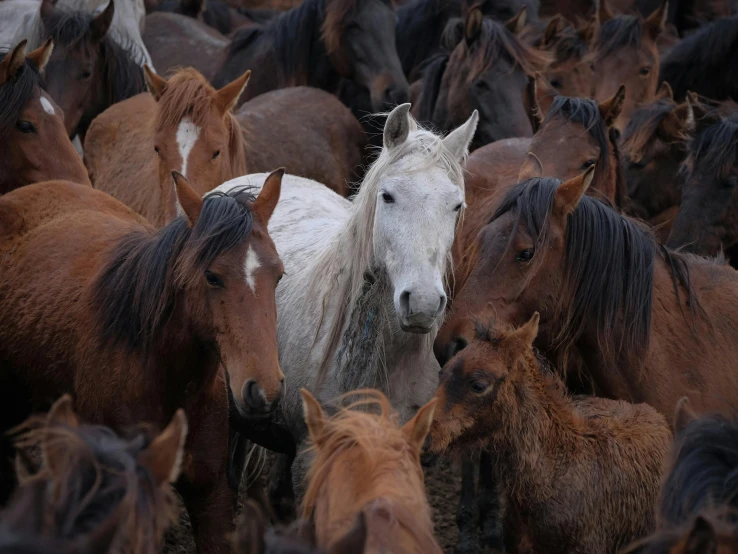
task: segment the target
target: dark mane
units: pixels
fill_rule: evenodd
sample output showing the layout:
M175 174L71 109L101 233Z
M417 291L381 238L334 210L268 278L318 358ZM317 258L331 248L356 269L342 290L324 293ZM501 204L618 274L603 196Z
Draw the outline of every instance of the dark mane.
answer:
M101 330L104 340L120 343L131 351L139 350L145 355L150 351L159 333L171 315L179 292L190 285L214 259L224 252L242 243L251 232L253 222L250 206L255 197L248 190L241 189L222 194L213 192L204 200L201 214L191 230L184 217L180 217L155 234L142 230L135 231L122 238L111 254L111 259L101 273L94 286L94 301L100 310Z
M25 65L18 72L15 77L7 80L0 86L0 143L4 143L8 138L9 133L13 130L25 106L35 96L37 89L45 88L44 82L35 65L26 59ZM5 53L0 53L0 59L5 58Z
M621 141L621 148L632 160L640 160L649 153L645 151L656 134L661 124L668 115L672 113L677 106L676 102L669 98L662 98L656 101L636 107L623 133ZM672 141L674 137L661 137L665 140Z
M693 34L681 41L673 48L662 62L660 68L659 83L666 81L672 86L675 99L682 101L689 90L717 100L732 98L738 100L738 78L734 70L735 54L738 50L738 15L728 18L723 18L702 27Z
M570 60L579 60L589 53L589 43L574 29L568 27L566 33L558 38L553 47L557 63L564 63Z
M571 300L564 309L562 327L556 340L565 355L587 328L595 330L599 348L606 358L615 363L620 355L636 367L642 364L649 346L652 302L653 270L656 256L661 254L671 269L677 296L679 283L687 289L690 305L695 302L689 280L689 270L683 255L661 248L649 230L636 221L621 215L602 202L584 195L573 213L568 216L565 251L564 295ZM493 216L492 220L512 211L518 219L509 241L514 239L519 224L523 223L535 241L537 250L545 250L549 239L550 215L556 190L561 182L553 178L537 178L520 183L511 189Z
M672 526L679 526L690 522L692 518L703 510L726 505L731 508L738 509L738 425L734 419L729 419L719 415L708 415L693 421L675 438L672 468L662 487L658 513L661 525Z
M425 126L432 127L433 114L440 90L441 85L444 72L445 72L449 57L448 53L439 53L431 58L424 64L422 82L422 87L419 101L418 118L418 122Z
M210 110L216 100L217 94L215 90L199 72L192 68L180 69L170 77L161 97L157 103L158 107L156 126L157 132L176 125L186 116L190 117L195 125L203 128Z
M440 40L449 18L461 16L461 8L459 0L417 0L414 2L406 3L397 9L398 20L396 41L398 54L400 58L403 70L407 74L418 67L434 53L440 47Z
M592 50L595 61L610 55L619 50L625 47L639 47L641 43L643 32L643 22L640 17L632 15L619 15L604 22L600 27L593 44Z
M738 113L727 117L722 117L716 122L704 128L694 139L690 145L691 156L697 166L720 179L727 178L738 161Z

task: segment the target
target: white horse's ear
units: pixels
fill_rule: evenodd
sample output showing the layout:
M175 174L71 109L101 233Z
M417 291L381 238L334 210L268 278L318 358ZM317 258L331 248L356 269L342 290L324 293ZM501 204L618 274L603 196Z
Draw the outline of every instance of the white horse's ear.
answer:
M464 124L453 131L446 137L442 140L445 146L457 160L461 161L465 158L477 127L479 118L478 111L476 109Z
M409 113L411 103L406 103L397 106L392 110L388 116L384 127L383 140L385 149L391 149L403 144L407 139L413 124L417 129L417 124L413 121Z

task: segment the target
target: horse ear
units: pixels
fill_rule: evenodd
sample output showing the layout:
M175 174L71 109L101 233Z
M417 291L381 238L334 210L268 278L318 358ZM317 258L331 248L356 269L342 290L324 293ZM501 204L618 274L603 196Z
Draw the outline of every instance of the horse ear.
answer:
M103 40L111 26L115 11L114 0L109 0L108 4L105 9L90 22L90 34L92 42L99 42Z
M620 114L623 106L625 95L625 87L622 83L613 97L599 104L598 107L600 114L608 127L610 127Z
M533 178L539 178L543 177L543 168L540 160L536 155L531 152L528 152L519 173L517 182L520 183Z
M567 25L566 19L560 14L556 14L548 23L544 31L540 46L541 49L547 49L557 40L566 27Z
M148 64L144 64L144 76L147 88L155 100L155 101L159 101L162 96L167 83L167 80L155 73L153 69Z
M529 321L508 335L505 339L506 342L511 341L522 346L526 350L531 350L538 333L540 317L539 312L535 312Z
M38 69L39 73L43 73L44 70L49 60L54 48L53 38L49 37L43 45L30 53L26 57L31 60Z
M717 552L717 539L714 527L710 521L699 514L694 522L688 536L683 550L683 554L698 554L713 553Z
M474 42L481 32L484 16L481 10L477 5L476 7L471 8L467 14L464 27L464 35L465 39L468 44Z
M538 123L542 123L558 92L541 73L536 72L533 76L529 77L529 87L533 88L530 94L533 107L533 115Z
M606 0L596 0L597 8L597 20L600 25L613 18L614 17L612 13L609 9L607 5Z
M662 0L660 6L644 21L644 29L649 35L652 40L654 40L664 31L668 14L668 7L669 3L668 0Z
M426 438L430 430L433 421L437 399L433 398L418 410L414 417L403 426L402 431L407 441L413 450L419 454Z
M176 171L172 171L172 176L174 181L178 204L182 209L187 220L189 227L192 228L195 224L200 215L202 209L203 201L201 197L191 186L186 178Z
M663 81L656 95L655 100L659 100L664 99L673 100L673 91L670 85L667 81Z
M149 471L157 486L161 486L176 482L179 477L182 467L183 455L188 429L187 419L183 409L178 409L167 427L156 437L148 448L139 454L138 459L139 464L146 467Z
M519 13L513 17L505 23L506 28L512 33L518 36L521 34L526 25L527 21L527 6L523 6Z
M247 70L244 74L217 91L217 105L221 114L224 115L230 112L235 107L251 76L251 70Z
M232 551L237 554L262 554L266 548L264 536L267 529L267 522L263 512L257 504L252 500L248 500L244 505L242 509L242 514L233 537Z
M688 397L686 396L680 398L675 409L673 424L673 432L675 436L682 431L693 421L698 418L693 410Z
M74 428L78 428L80 424L77 416L74 411L72 398L69 394L65 394L54 403L48 413L46 419L46 423L47 427L62 425Z
M285 168L279 168L268 175L263 186L252 207L252 211L256 214L264 225L268 224L269 220L272 215L280 197L282 180L285 172Z
M692 132L696 126L695 115L691 103L686 101L675 108L673 115L681 131Z
M593 39L597 26L597 20L594 18L586 19L577 17L576 15L575 30L578 36L584 41L589 44Z
M474 110L468 120L462 125L453 131L443 139L444 146L449 150L456 160L463 161L468 154L468 151L476 130L479 118L478 111Z
M410 117L409 112L411 105L410 103L405 103L395 107L389 114L385 123L383 134L383 143L385 148L391 149L401 145L406 141L410 131Z
M310 437L314 444L318 445L321 441L325 422L325 418L323 410L317 399L305 388L301 388L300 393L302 397L303 411L304 418L308 428Z
M584 173L562 183L558 187L555 192L553 210L554 214L563 219L574 211L582 197L590 185L594 175L595 169L595 165L588 168Z
M3 83L10 79L14 79L20 70L25 64L25 51L27 43L27 39L23 39L10 53L8 53L0 64L0 82Z
M443 32L441 39L441 44L444 50L448 52L452 52L464 37L464 30L465 26L464 21L459 18L455 18L449 22Z
M367 530L366 515L362 510L358 515L354 524L344 536L336 541L328 550L328 554L364 554L366 544Z
M710 113L711 107L707 104L703 102L701 97L697 94L691 91L687 91L687 102L690 104L695 122L704 118Z

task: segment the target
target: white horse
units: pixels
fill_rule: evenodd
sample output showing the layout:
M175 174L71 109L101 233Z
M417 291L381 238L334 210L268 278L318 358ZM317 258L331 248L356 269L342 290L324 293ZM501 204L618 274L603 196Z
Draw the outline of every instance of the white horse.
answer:
M435 393L440 368L431 349L446 306L445 283L455 229L464 208L463 167L478 119L476 110L465 124L443 138L419 128L409 113L409 103L396 107L388 116L384 130L384 148L369 169L354 201L348 201L317 182L287 174L283 179L280 199L268 227L285 267L285 275L277 290L279 361L286 378L287 390L281 404L286 423L299 445L305 434L299 389L306 386L323 404L350 390L367 387L383 390L404 422ZM265 180L263 173L233 179L215 190L222 191L244 186L259 187ZM261 261L255 259L245 269L246 280Z

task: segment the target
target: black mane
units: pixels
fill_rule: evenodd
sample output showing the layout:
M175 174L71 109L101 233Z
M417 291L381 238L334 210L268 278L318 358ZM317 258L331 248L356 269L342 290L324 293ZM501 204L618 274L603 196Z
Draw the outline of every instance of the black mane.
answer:
M726 117L722 117L717 121L703 128L692 141L690 146L691 154L694 160L695 166L719 179L727 178L738 161L738 113Z
M642 41L643 29L643 22L640 17L632 15L619 15L604 22L600 27L595 39L592 50L595 55L595 61L611 54L627 46L639 47Z
M397 10L398 19L397 32L397 49L403 70L409 76L414 69L418 68L435 53L439 50L442 36L447 23L452 17L459 17L461 13L461 0L417 0L413 2L404 4Z
M212 193L204 200L201 213L193 228L189 228L184 217L180 217L153 235L144 230L137 230L124 237L115 247L111 259L94 284L94 299L100 311L102 333L104 340L120 344L132 351L138 350L148 354L162 328L167 322L173 311L177 295L204 271L217 256L243 242L252 230L253 222L250 206L255 197L248 191L240 188L226 194Z
M735 56L738 51L738 16L717 20L703 27L677 44L661 63L659 82L667 81L671 86L676 100L681 101L686 97L687 91L695 92L716 100L732 99L738 101L738 74L735 70Z
M38 88L43 89L45 85L36 65L26 59L24 66L19 70L15 77L7 80L0 86L0 143L4 143L15 126L25 106L34 96ZM5 53L0 53L0 60L5 57Z

